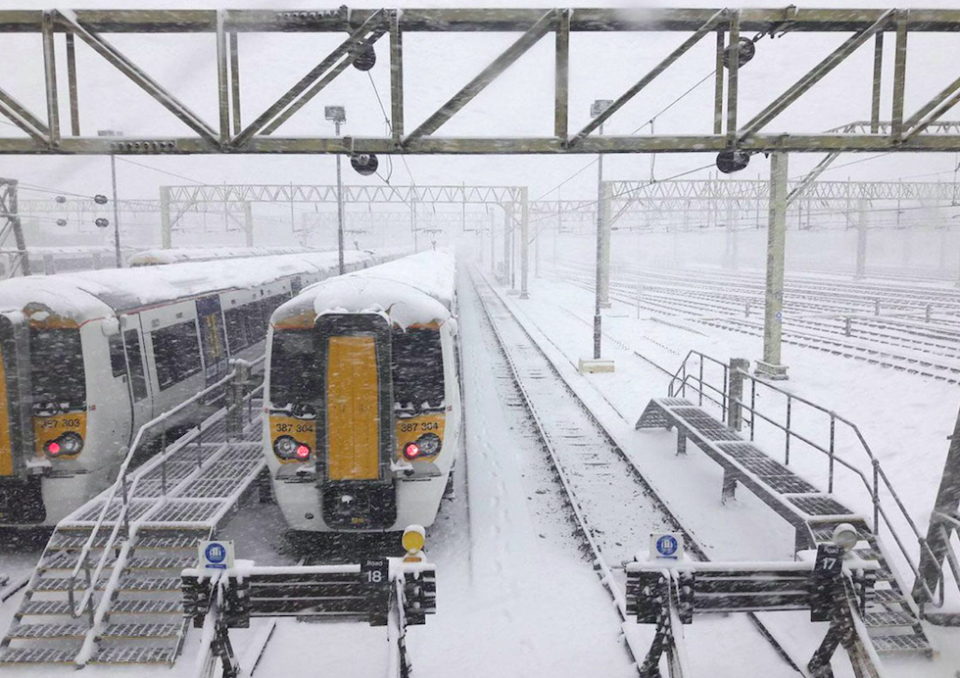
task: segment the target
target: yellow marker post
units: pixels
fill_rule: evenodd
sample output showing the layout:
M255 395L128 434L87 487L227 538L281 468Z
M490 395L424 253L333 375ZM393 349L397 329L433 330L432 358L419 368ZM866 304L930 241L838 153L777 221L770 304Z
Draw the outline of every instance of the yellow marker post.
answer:
M422 562L426 559L422 551L425 544L425 529L419 525L411 525L406 528L402 537L402 544L406 552L403 562Z

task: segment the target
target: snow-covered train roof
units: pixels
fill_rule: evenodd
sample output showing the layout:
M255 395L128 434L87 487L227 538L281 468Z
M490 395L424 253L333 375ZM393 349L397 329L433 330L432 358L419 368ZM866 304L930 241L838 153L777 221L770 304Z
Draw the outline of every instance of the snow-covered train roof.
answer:
M164 266L80 272L47 276L33 276L14 278L0 282L0 311L20 311L30 304L42 304L57 314L80 321L88 318L149 305L231 289L255 287L283 277L311 271L332 273L338 269L338 256L335 251L216 261L184 263ZM378 257L367 252L347 251L344 262L351 264L376 261Z
M451 317L455 294L455 259L451 253L430 251L417 254L343 276L319 282L306 288L296 298L278 307L271 320L275 327L311 327L319 316L331 313L358 312L382 313L393 324L405 327L415 324L442 323Z
M276 247L203 247L141 250L131 255L126 262L129 267L135 267L155 265L162 265L195 261L205 261L232 258L257 257L287 254L312 253L322 251L298 246L278 246Z

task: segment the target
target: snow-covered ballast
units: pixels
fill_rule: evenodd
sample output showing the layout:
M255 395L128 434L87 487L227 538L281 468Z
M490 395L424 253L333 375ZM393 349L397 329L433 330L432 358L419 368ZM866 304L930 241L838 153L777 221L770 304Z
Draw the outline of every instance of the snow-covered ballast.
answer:
M454 256L443 252L428 251L307 288L298 297L280 307L271 318L266 385L269 412L264 439L276 497L292 529L312 531L398 531L413 523L429 527L434 521L460 446L461 413L456 342Z
M226 376L230 358L254 359L262 354L270 314L304 287L339 272L337 252L256 258L9 279L0 283L0 525L54 524L112 483L132 437L142 425ZM381 259L363 252L347 252L347 270L359 270ZM190 425L211 412L187 411L170 426Z

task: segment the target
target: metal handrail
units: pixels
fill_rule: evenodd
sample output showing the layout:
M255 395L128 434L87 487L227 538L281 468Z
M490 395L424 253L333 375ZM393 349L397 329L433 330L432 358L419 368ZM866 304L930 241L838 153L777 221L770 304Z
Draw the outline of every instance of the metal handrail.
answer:
M786 433L786 446L785 465L789 465L789 443L791 436L829 457L828 493L833 493L835 463L853 472L860 480L871 498L873 509L873 529L875 535L879 535L881 520L885 523L900 551L927 597L927 602L940 608L944 601L944 587L940 585L939 597L933 593L920 575L919 568L911 556L882 505L881 492L881 481L914 535L921 551L935 557L926 539L915 523L859 428L856 424L835 412L802 397L791 393L738 367L733 368L710 356L691 350L684 359L684 363L670 383L668 391L672 397L678 390L684 393L688 381L692 389L699 390L692 382L698 382L702 401L703 396L722 407L725 419L727 411L734 406L750 412L750 417L747 421L750 428L752 441L757 417ZM792 429L790 424L793 401L799 402L830 417L830 447L826 448ZM726 391L732 374L751 380L751 401L748 405L742 398L731 398L725 391L722 404L703 390L708 387L715 392L720 392L718 388L703 381L703 360L724 366L724 390ZM855 433L861 448L870 460L873 478L871 483L863 471L849 462L836 456L834 444L836 433L836 421L844 424ZM755 404L757 383L787 397L787 419L785 424L775 420L759 411ZM686 363L695 354L700 360L699 378L687 373ZM674 382L682 374L680 389L674 390ZM942 572L938 583L944 582Z
M102 508L89 537L82 547L77 563L70 575L67 590L71 617L78 618L83 614L85 609L89 611L91 626L94 621L93 617L94 611L90 604L96 591L96 585L105 566L111 549L115 543L121 524L125 527L126 537L130 538L130 525L128 517L131 495L136 488L140 477L136 477L131 487L127 489L127 476L130 464L143 439L145 432L166 421L172 416L192 405L215 390L229 384L237 375L237 371L232 371L223 378L176 406L142 425L138 431L122 463L116 479ZM90 572L89 553L112 504L121 489L122 507L92 576ZM75 586L81 570L85 572L86 586L78 609L75 599Z

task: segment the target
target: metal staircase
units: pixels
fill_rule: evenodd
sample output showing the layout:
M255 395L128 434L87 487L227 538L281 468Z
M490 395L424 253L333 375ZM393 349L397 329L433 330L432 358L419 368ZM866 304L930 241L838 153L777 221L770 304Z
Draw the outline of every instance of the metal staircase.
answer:
M226 521L243 496L255 483L265 465L260 447L260 418L252 416L233 441L227 434L229 414L222 410L132 473L122 474L115 486L82 507L58 525L45 548L9 630L0 643L0 665L19 664L172 664L180 652L187 624L182 607L181 570L197 565L197 543L211 538ZM261 409L242 402L235 409L256 413Z
M920 566L933 554L928 541L924 538L857 426L840 415L748 373L746 360L732 360L730 365L691 350L671 382L668 398L653 399L636 427L678 426L678 451L682 450L681 438L688 437L724 468L724 496L731 496L738 481L797 528L797 549L814 548L831 541L836 527L844 523L854 526L861 539L853 550L860 559L877 561L876 584L866 606L863 622L876 650L883 654L933 654L933 648L920 620L928 616L917 604L934 602L935 577L928 584L921 579L916 556L906 549L906 543L919 543ZM790 470L791 440L827 458L828 468L826 494ZM873 515L869 521L840 502L833 493L835 468L852 474L869 496ZM785 442L782 461L773 459L753 443L755 431L761 424L780 431ZM790 423L802 406L826 416L828 427L822 443L809 430L799 431ZM851 450L864 453L870 469L865 472L837 452L837 438L842 429L854 440ZM760 403L771 399L775 393L786 402L785 419L760 409ZM896 561L886 549L878 534L884 528L898 550ZM908 567L915 577L914 591L898 573L894 563ZM704 405L720 409L719 421L701 409ZM905 536L898 533L893 518L911 529ZM711 422L703 425L691 415L693 410ZM695 402L683 400L688 388Z

